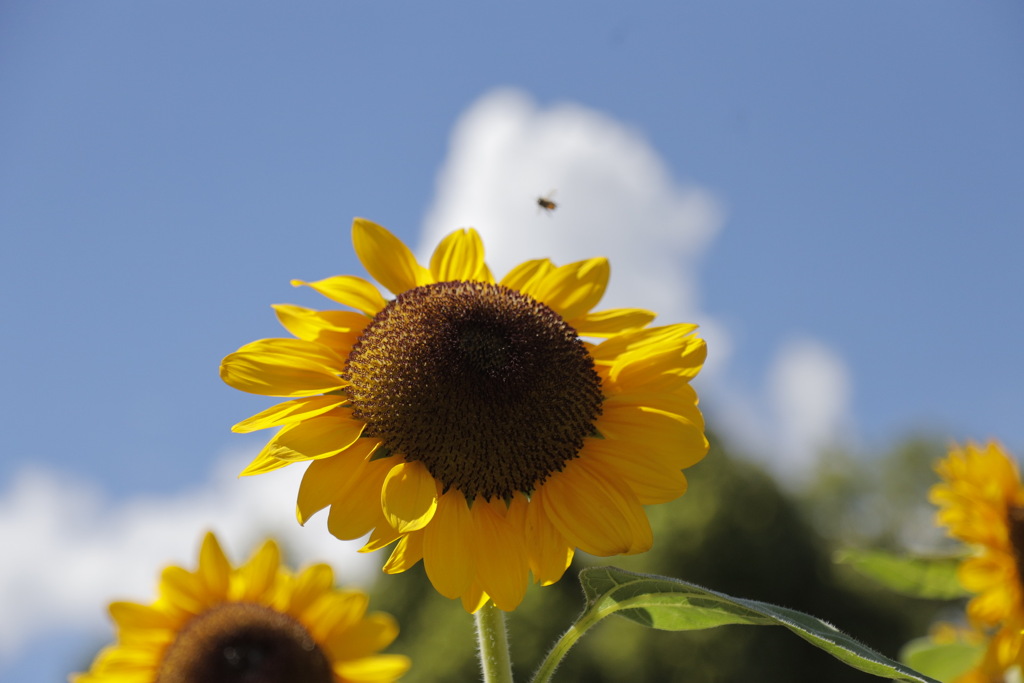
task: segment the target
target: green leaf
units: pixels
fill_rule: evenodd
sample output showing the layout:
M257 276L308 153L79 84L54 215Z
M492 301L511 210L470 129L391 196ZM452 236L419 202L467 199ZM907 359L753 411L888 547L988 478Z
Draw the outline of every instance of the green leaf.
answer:
M838 563L849 565L859 573L898 593L915 597L933 599L955 599L971 595L958 581L956 572L961 558L955 557L932 558L905 556L877 550L844 550L836 553L833 559Z
M904 646L900 654L900 660L914 669L943 681L950 681L965 673L979 663L984 653L985 643L966 643L959 641L948 643L937 643L929 637L923 637L911 641Z
M876 652L824 622L801 612L756 601L732 597L676 579L630 572L613 567L595 567L582 570L579 577L589 604L583 616L597 613L596 619L616 613L640 624L662 630L680 631L703 629L729 624L766 625L782 626L852 667L877 676L902 681L937 683L934 679L922 675Z

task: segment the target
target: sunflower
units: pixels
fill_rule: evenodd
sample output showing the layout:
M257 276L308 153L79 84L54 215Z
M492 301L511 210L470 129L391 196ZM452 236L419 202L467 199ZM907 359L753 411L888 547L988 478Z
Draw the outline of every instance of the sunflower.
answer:
M397 679L410 667L406 656L375 654L394 640L398 630L393 618L385 613L366 613L368 598L362 591L334 589L332 568L324 564L311 565L295 575L281 566L277 544L268 540L243 566L232 568L214 535L209 532L202 543L196 572L172 565L162 572L158 599L150 605L122 602L111 603L110 613L117 626L118 642L100 651L88 673L70 675L69 683L230 683L234 681L333 683L383 683Z
M242 474L264 473L298 461L311 461L298 490L298 522L329 506L328 529L341 540L370 535L363 552L395 545L384 568L387 573L403 572L422 560L429 580L442 595L461 601L473 613L489 599L502 610L513 610L524 596L530 573L544 586L561 578L577 549L599 556L640 553L652 547L652 532L643 505L672 501L684 493L688 482L681 470L701 460L708 448L691 380L703 365L707 348L689 323L650 328L654 313L638 309L592 310L603 295L610 273L607 259L594 258L558 267L547 259L527 260L497 281L484 261L482 240L474 229L455 231L443 239L424 268L398 238L372 221L354 220L353 248L367 271L396 298L387 301L374 284L356 276L337 276L314 282L296 281L353 310L318 311L291 305L274 306L281 324L297 338L264 339L249 344L224 359L220 376L231 386L250 393L291 398L233 426L237 433L278 426L282 428Z
M1024 572L1024 491L1016 464L997 443L991 442L984 447L974 443L952 448L947 458L939 462L936 469L942 480L931 489L929 499L939 507L937 522L948 529L950 535L973 547L976 552L962 561L958 569L958 578L966 589L976 594L967 604L967 614L973 626L992 635L982 663L961 681L1002 681L1002 673L1011 667L1024 665L1024 640L1021 635L1024 624L1024 603L1022 599L1022 576Z

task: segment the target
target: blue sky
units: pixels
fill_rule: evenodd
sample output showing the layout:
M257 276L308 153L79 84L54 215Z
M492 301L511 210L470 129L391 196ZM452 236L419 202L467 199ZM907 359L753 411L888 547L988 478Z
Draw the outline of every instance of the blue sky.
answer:
M1021 292L1024 288L1024 6L1017 2L874 1L838 2L519 3L513 6L323 2L8 2L0 4L0 261L8 284L3 295L6 440L0 477L0 509L17 512L28 491L54 491L53 482L90 491L93 522L118 520L125 508L213 490L226 462L263 440L230 434L228 426L268 404L222 386L216 372L220 358L251 339L280 335L269 303L324 304L287 281L363 272L351 253L348 231L353 216L371 217L426 254L440 232L474 223L498 261L516 251L568 261L611 249L614 288L667 302L659 310L706 326L712 356L701 390L711 422L770 465L831 436L862 451L881 448L920 428L955 439L996 437L1024 455ZM16 644L0 640L0 679L51 681L74 664L32 659L53 619ZM485 144L502 125L514 125L520 137L497 153ZM561 206L552 216L537 214L531 201L554 187ZM79 636L74 626L60 639L76 655L104 638ZM189 561L199 535L190 527L168 560ZM139 566L142 595L157 570ZM96 624L108 594L96 592ZM36 536L43 562L48 541Z

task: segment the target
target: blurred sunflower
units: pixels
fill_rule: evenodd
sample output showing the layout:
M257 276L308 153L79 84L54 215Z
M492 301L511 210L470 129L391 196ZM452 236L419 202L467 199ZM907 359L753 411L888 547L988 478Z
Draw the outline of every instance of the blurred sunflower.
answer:
M215 536L208 532L202 544L196 572L175 565L162 571L158 599L150 605L122 602L111 603L110 612L117 626L118 643L101 650L88 673L70 675L70 683L293 683L384 683L398 679L410 666L406 656L375 654L394 640L398 630L393 618L385 613L366 613L368 598L362 591L334 589L332 568L324 564L315 564L294 575L281 565L277 544L269 540L242 566L232 569Z
M648 328L655 314L641 309L592 310L604 294L610 272L606 258L595 258L557 267L546 258L524 262L497 282L484 261L481 237L472 229L452 232L438 245L425 269L399 239L373 222L357 219L353 227L354 250L367 271L397 298L387 301L372 283L355 276L338 276L304 284L353 311L318 311L291 305L274 306L281 324L297 338L258 340L223 359L220 376L231 386L251 393L292 398L235 425L235 432L282 427L242 475L267 472L297 461L311 461L299 488L297 510L300 524L329 505L328 529L341 540L371 534L364 552L396 543L384 571L399 573L422 561L436 590L474 612L490 598L501 610L513 610L523 598L530 573L545 586L560 579L577 548L598 556L644 552L652 546L652 533L643 505L671 501L684 493L688 483L681 470L701 460L708 447L696 394L688 384L702 366L707 348L688 323Z
M931 489L929 499L939 507L937 523L948 528L950 535L973 547L976 552L960 564L957 577L966 589L976 594L967 604L967 614L973 626L992 635L982 661L978 667L959 679L961 683L1001 682L1007 669L1024 665L1024 607L1021 578L1024 573L1024 492L1016 464L997 443L991 442L983 447L974 443L952 448L947 458L939 462L936 469L942 480Z

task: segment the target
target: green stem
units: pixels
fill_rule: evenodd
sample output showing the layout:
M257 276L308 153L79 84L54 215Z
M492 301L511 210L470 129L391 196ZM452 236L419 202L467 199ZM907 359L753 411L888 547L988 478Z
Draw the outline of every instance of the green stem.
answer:
M484 683L512 683L513 679L504 612L497 608L492 602L488 601L475 615L479 648L479 655Z
M531 683L548 683L564 657L574 644L592 627L604 616L599 610L591 609L584 612L570 627L553 646L531 680Z

